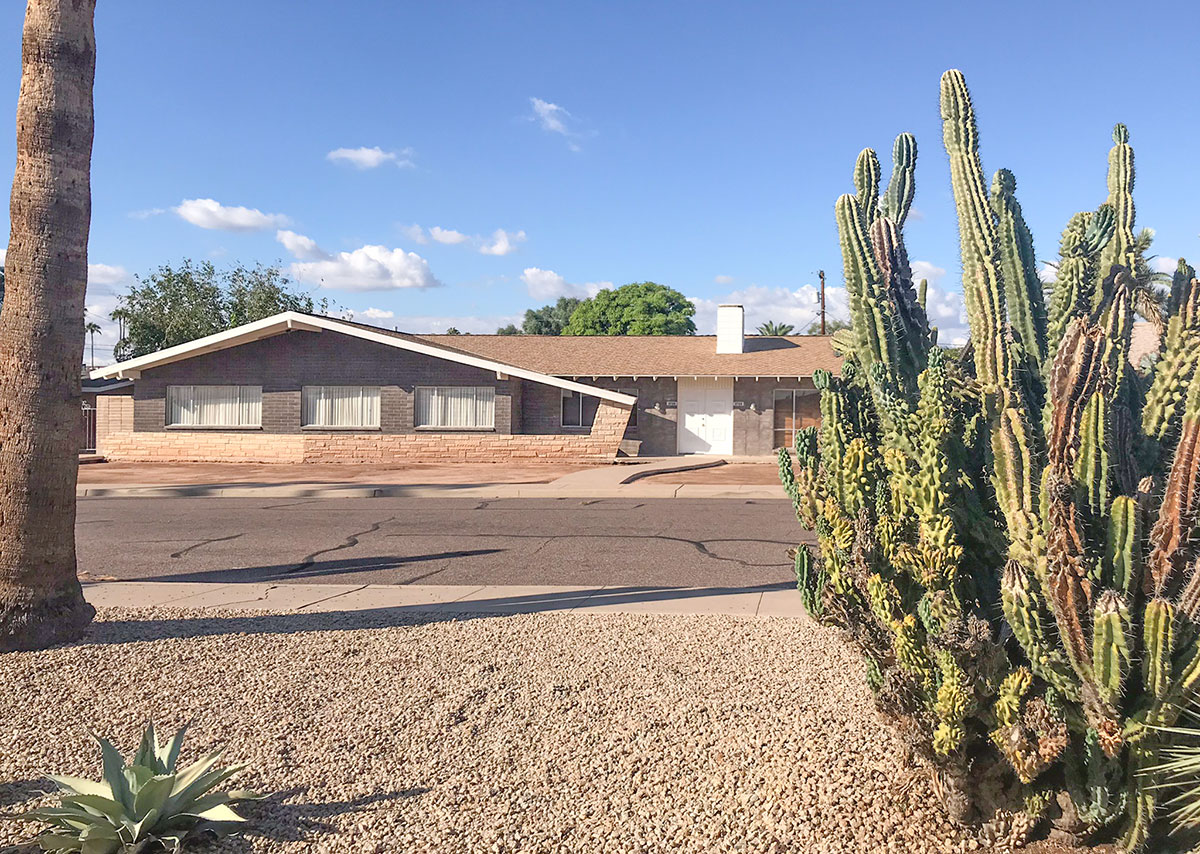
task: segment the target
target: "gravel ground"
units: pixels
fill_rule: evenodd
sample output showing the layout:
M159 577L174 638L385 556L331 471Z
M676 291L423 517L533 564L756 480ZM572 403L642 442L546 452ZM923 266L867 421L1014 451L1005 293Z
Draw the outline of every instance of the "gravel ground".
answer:
M923 774L903 765L901 745L875 718L858 659L834 632L796 619L545 614L425 622L376 612L352 614L223 614L109 609L101 612L87 644L0 657L0 679L9 686L0 713L0 811L10 813L33 803L41 770L98 776L98 759L83 730L88 725L131 750L146 718L166 727L194 719L184 761L219 743L229 743L228 759L254 765L238 783L277 795L244 809L253 820L251 835L221 844L225 852L938 852L971 849L938 814ZM24 838L28 826L2 820L0 845Z

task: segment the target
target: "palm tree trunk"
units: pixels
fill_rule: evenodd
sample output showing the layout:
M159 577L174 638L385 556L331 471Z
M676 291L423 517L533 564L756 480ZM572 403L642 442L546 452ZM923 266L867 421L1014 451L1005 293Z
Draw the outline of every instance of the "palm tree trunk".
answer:
M0 322L0 649L35 649L79 637L95 613L84 600L77 576L74 531L80 419L80 373L90 211L90 165L93 136L94 20L95 0L28 0L23 36L22 75L17 111L17 159L10 205L11 234L6 257L6 292Z

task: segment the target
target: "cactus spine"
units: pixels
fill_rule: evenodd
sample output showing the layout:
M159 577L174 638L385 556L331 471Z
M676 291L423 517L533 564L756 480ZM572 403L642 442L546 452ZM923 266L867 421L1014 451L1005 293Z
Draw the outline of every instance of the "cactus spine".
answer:
M941 79L941 116L959 225L964 297L971 333L969 362L952 361L939 349L925 313L926 285L913 283L902 229L914 197L916 143L905 133L894 142L891 178L880 199L880 164L870 148L855 163L853 191L835 204L853 332L841 339L842 375L818 372L822 425L797 434L795 456L781 450L779 473L800 520L817 533L818 549L794 551L797 582L808 613L844 627L863 651L877 704L897 720L955 794L953 816L970 819L975 777L1011 776L1014 809L1088 833L1121 824L1123 846L1132 851L1146 846L1158 808L1152 768L1167 728L1200 688L1200 478L1200 281L1182 260L1172 284L1161 358L1137 377L1130 361L1133 315L1148 237L1134 234L1133 155L1124 126L1117 125L1108 167L1108 199L1098 210L1074 215L1062 234L1055 284L1047 307L1012 174L1001 169L986 188L973 106L962 73L950 70Z

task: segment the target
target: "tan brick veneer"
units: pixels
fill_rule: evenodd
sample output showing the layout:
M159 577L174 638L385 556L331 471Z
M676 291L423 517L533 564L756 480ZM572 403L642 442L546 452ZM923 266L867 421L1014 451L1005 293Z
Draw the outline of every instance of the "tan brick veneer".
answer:
M102 397L98 399L97 451L111 460L286 463L321 462L369 463L405 459L451 462L524 460L528 461L615 457L630 415L630 407L601 399L593 426L588 434L561 434L425 433L395 434L340 432L316 432L269 434L258 431L180 430L132 431L132 397ZM128 401L128 424L125 408Z

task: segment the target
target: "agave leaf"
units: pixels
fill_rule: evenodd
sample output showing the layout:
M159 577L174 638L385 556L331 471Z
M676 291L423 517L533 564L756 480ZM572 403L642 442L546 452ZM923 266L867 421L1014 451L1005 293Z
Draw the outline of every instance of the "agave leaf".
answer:
M174 734L161 751L157 751L157 753L165 768L159 773L174 773L183 741L189 725L185 724Z
M103 838L92 838L83 841L81 846L78 850L83 854L115 854L121 849L122 844L119 840Z
M98 744L101 750L103 766L103 777L112 790L112 798L123 805L128 809L132 809L134 800L133 793L125 774L126 763L124 758L114 745L106 739L91 732L92 737Z
M157 813L161 812L171 795L175 782L175 775L162 775L151 778L137 793L133 812L135 817L142 817L153 811Z
M171 795L176 795L189 787L198 779L202 777L219 761L224 749L218 748L203 759L189 766L176 776L175 788Z
M43 808L30 811L13 816L13 819L42 822L58 826L70 830L81 830L91 824L96 818L83 811L57 808Z
M81 850L82 844L78 838L59 834L47 833L43 833L36 839L42 850L47 852L64 851L69 852Z
M119 821L125 813L125 808L119 803L109 798L96 795L75 795L63 797L60 801L66 806L78 806L90 813L106 816Z
M124 774L130 786L131 792L136 792L150 780L154 775L154 771L152 767L143 765L134 765L126 768Z
M153 762L158 752L158 744L153 722L150 721L143 733L140 745L131 764L149 767L153 767Z
M150 809L132 829L133 837L134 841L138 841L148 838L151 832L154 828L160 816L160 809L156 807Z
M171 810L190 811L190 806L193 801L213 788L243 770L246 766L240 764L222 769L218 769L207 772L191 782L187 787L180 789L178 780L169 802Z
M235 812L228 804L216 805L196 814L203 822L230 823L244 823L246 820Z
M107 798L113 798L114 794L111 787L107 783L66 776L52 775L47 774L46 777L64 791L70 794L91 795L96 795Z

